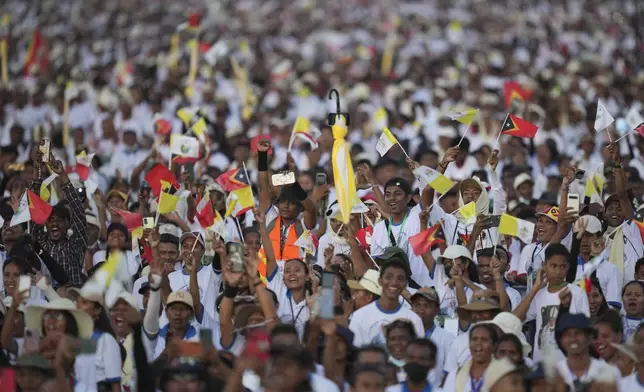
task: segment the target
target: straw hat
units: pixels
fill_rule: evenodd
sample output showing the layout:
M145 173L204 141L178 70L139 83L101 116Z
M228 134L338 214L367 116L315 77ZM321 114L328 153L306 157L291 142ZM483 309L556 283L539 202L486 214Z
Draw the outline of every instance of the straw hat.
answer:
M88 314L76 308L75 304L71 300L64 298L59 298L40 306L28 306L25 310L25 319L26 329L33 329L42 330L42 320L44 312L48 310L65 311L69 312L75 320L78 328L78 337L82 339L90 339L91 336L94 330L94 322Z
M379 296L382 295L382 288L378 282L379 276L379 272L374 269L367 270L359 281L353 280L348 280L347 283L350 289L359 290L365 290Z
M520 370L516 365L507 358L504 358L500 360L493 360L488 367L485 373L484 377L484 381L483 390L488 391L498 382L507 375Z

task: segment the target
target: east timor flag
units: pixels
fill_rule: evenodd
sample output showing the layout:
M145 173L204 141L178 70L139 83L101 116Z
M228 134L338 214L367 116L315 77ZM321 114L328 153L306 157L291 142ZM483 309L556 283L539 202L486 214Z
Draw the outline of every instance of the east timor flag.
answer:
M503 124L501 132L505 134L517 137L528 138L534 138L538 130L538 126L521 119L509 113Z
M530 100L532 95L532 91L527 90L523 89L519 83L515 81L505 81L503 87L504 93L504 97L505 105L509 108L512 102L516 99L522 102Z
M442 230L440 222L435 225L409 238L409 242L413 250L416 255L420 256L428 252L434 246L445 242L441 237L440 233Z
M246 170L241 168L237 169L232 169L220 175L216 180L216 181L225 191L229 192L243 188L250 185L250 181L246 175Z

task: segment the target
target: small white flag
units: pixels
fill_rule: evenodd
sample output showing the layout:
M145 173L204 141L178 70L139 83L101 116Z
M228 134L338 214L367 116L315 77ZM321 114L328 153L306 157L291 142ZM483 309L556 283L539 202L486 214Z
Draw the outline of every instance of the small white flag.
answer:
M631 130L633 130L639 126L640 124L644 123L644 117L639 113L635 107L632 107L628 112L626 115L625 120Z
M596 132L601 132L615 121L613 117L608 111L600 98L597 105L597 110L596 117L594 125Z
M11 220L10 225L11 227L30 221L31 217L29 207L28 196L28 192L26 192L22 195L18 209L14 213Z
M178 134L171 134L170 153L177 156L191 158L199 158L199 142L196 137L182 135Z
M310 230L305 230L302 234L295 242L294 245L302 248L305 252L305 254L311 254L311 255L315 254L316 249L313 240Z
M388 128L383 128L383 132L376 145L376 149L381 156L384 156L394 145L398 144L398 141Z
M3 227L4 226L4 222L5 222L3 218L2 217L1 215L0 218L0 227Z
M203 56L207 63L211 65L211 66L215 66L218 60L223 59L228 53L228 47L225 41L218 41L210 47L206 53Z

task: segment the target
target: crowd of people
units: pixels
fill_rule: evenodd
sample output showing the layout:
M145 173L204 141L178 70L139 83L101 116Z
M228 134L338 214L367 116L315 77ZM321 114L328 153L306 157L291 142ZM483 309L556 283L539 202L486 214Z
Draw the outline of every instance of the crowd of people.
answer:
M644 10L638 1L419 1L363 0L327 1L7 0L0 7L0 199L0 390L28 392L53 391L397 392L644 391L644 117Z

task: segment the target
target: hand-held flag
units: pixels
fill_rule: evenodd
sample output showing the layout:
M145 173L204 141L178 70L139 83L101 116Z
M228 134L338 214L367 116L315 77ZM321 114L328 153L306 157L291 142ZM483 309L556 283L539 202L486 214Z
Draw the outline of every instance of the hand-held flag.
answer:
M446 242L440 238L442 236L440 234L442 230L441 224L440 222L427 229L422 231L415 235L409 238L409 243L417 257L427 253L433 246Z
M512 216L504 213L501 217L498 230L500 234L508 235L517 237L526 244L532 243L533 236L535 227L534 223L524 220L519 219Z
M504 101L507 108L509 108L514 100L518 100L522 102L530 100L532 96L532 92L521 87L519 83L515 81L506 81L503 86L504 94Z
M609 113L601 99L598 100L596 116L594 126L596 132L600 132L607 128L610 125L616 121L610 113Z
M415 169L413 173L419 181L423 190L427 186L429 186L439 193L444 194L448 192L456 183L447 177L435 170L426 166L420 166Z
M382 133L377 143L376 149L382 157L395 145L399 143L395 136L391 132L388 128L384 128Z
M538 130L538 126L511 114L508 114L503 124L502 128L501 133L517 137L526 138L534 138Z

